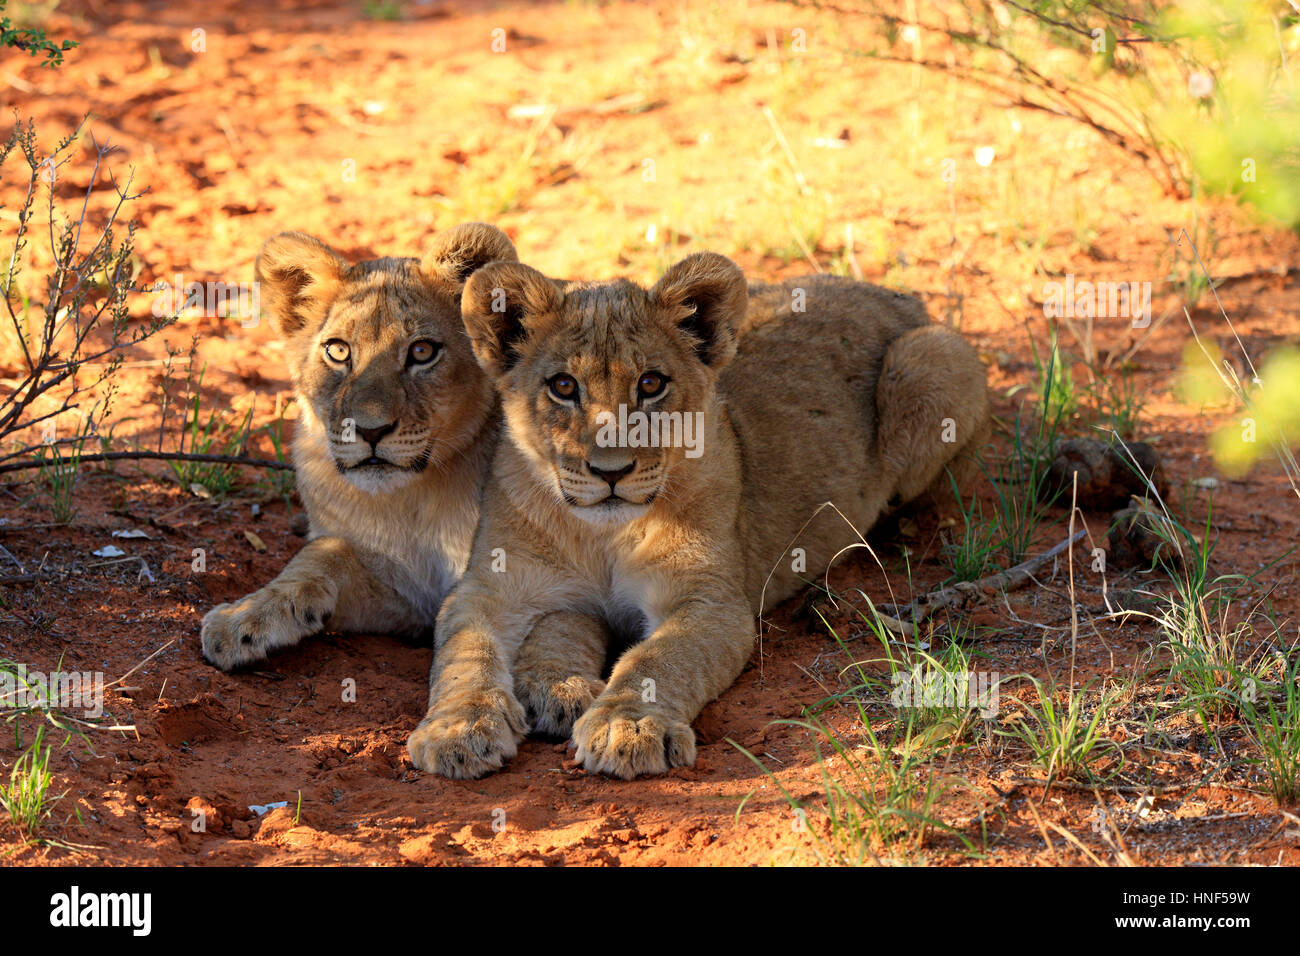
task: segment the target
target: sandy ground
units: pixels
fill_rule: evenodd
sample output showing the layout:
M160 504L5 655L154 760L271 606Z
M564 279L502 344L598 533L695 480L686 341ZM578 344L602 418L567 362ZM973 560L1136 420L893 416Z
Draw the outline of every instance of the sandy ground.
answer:
M1034 371L1026 324L1043 346L1042 272L1152 281L1158 326L1132 360L1145 405L1139 433L1159 450L1179 501L1203 521L1210 493L1192 482L1217 474L1206 452L1206 430L1227 416L1180 404L1172 387L1186 340L1169 234L1191 226L1191 205L1163 195L1138 164L1067 122L1008 109L946 78L846 56L860 25L777 3L734 6L408 4L403 21L366 18L357 4L304 0L149 3L65 2L46 26L83 44L53 73L11 53L0 64L8 100L50 144L88 115L87 129L121 147L112 162L151 191L134 204L143 280L248 282L260 243L283 228L313 232L351 257L419 253L439 227L486 218L509 231L524 259L551 275L649 278L688 250L714 248L768 279L845 261L845 225L854 224L854 257L868 279L916 291L936 317L956 322L986 358L998 413L1010 420ZM0 542L17 563L67 572L56 580L0 588L0 656L38 668L104 672L110 718L131 731L92 730L53 752L57 804L39 844L0 822L0 852L16 863L759 864L815 860L824 824L821 774L809 731L779 722L851 686L850 661L878 656L849 604L824 609L831 631L798 600L773 612L745 675L695 722L701 746L695 767L624 784L576 770L562 741L530 740L503 773L469 783L414 772L403 745L422 712L431 651L382 636L321 636L251 672L223 675L201 660L197 621L208 608L266 583L303 542L289 530L292 510L253 474L228 499L199 499L157 466L86 467L70 525L53 524L48 492L11 474L0 488ZM1241 735L1225 729L1226 756L1192 723L1167 728L1176 744L1145 752L1137 717L1106 731L1129 755L1122 786L1042 789L1026 754L1003 737L957 748L941 765L954 786L935 811L955 833L932 833L918 846L879 848L880 859L936 863L1063 864L1115 858L1097 825L1099 802L1120 822L1136 863L1300 863L1300 840L1240 756ZM114 410L116 441L174 448L177 406L160 423L162 390L184 388L163 376L165 347L194 352L211 408L247 409L264 425L292 395L272 332L214 315L190 315L159 339L133 350ZM1300 339L1295 276L1284 272L1300 251L1296 235L1254 226L1232 208L1210 205L1221 298L1252 356ZM1294 631L1299 504L1276 468L1266 465L1214 492L1217 572L1250 574L1281 557L1262 580L1281 621ZM981 667L1002 673L1069 674L1069 590L1063 561L1001 603L962 616ZM923 592L946 579L940 543L955 513L921 513L874 536L887 574L865 557L834 568L829 584L841 595ZM1079 582L1078 682L1127 674L1158 639L1151 624L1105 620L1098 581ZM1208 296L1191 314L1206 336L1230 350L1232 336ZM1104 349L1123 349L1133 333L1121 319L1097 325ZM86 153L55 189L66 200L88 185ZM1040 550L1065 537L1067 514L1058 508L1041 532ZM853 709L832 705L823 719L852 738ZM105 563L90 553L113 542L143 561ZM1095 543L1104 540L1109 512L1086 515ZM1134 805L1143 785L1163 787L1143 816ZM806 828L778 788L811 806ZM1113 589L1149 583L1132 571L1109 580ZM806 30L807 53L789 51L793 29ZM192 572L192 549L207 549L207 572ZM20 752L10 738L0 744L6 767ZM7 209L17 200L8 174L0 191ZM958 172L951 190L940 175L948 157ZM1075 550L1078 568L1090 562L1092 540ZM989 167L974 162L977 147L995 149ZM259 818L250 805L289 803ZM148 539L111 538L133 527Z

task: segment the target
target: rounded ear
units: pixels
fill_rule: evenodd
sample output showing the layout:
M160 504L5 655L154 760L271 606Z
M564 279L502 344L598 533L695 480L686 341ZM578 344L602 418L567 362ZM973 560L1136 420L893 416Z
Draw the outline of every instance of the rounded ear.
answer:
M322 320L338 290L342 278L349 266L341 256L323 242L301 232L286 232L274 236L265 243L256 260L255 273L260 295L269 313L273 325L281 335L290 336L309 326L315 328Z
M477 360L491 376L500 377L511 369L519 357L519 347L546 316L562 307L563 295L553 281L531 267L516 262L494 262L475 271L465 286L462 297L462 318Z
M421 262L421 268L426 274L459 287L463 286L474 271L492 261L518 262L517 252L509 237L497 227L476 222L458 225L438 235Z
M669 268L649 292L650 302L664 311L673 325L694 340L696 353L705 364L715 368L724 365L734 356L737 346L737 331L743 323L748 305L748 286L742 270L727 257L714 253L704 252L690 255Z

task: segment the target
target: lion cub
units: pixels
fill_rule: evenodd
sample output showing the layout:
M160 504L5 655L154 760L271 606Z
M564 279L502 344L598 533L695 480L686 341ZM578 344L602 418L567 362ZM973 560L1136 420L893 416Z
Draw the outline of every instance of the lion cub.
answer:
M648 291L625 280L560 287L525 265L499 262L480 269L467 283L461 308L475 354L501 394L509 439L497 446L468 572L446 601L437 624L429 710L407 745L419 768L461 778L486 774L515 752L520 708L513 689L539 670L598 688L607 647L588 632L540 648L529 635L535 621L554 610L598 615L635 642L617 660L607 684L571 729L578 757L587 769L627 778L694 762L693 718L738 677L751 654L758 610L791 596L857 536L831 509L812 516L829 500L864 533L885 509L948 483L945 468L985 440L988 412L985 373L973 350L956 333L930 324L919 301L863 283L821 276L747 288L741 269L723 256L703 252L678 262ZM804 565L791 560L793 547L804 549Z
M413 633L431 625L444 596L465 569L478 513L481 489L499 430L499 411L493 388L472 355L460 317L460 293L469 274L492 260L517 260L514 246L500 229L476 223L458 226L438 236L424 259L386 258L350 264L322 242L301 233L284 233L269 240L257 258L256 275L274 327L285 338L292 377L301 412L293 441L297 485L310 519L309 541L270 584L240 600L215 607L202 619L201 638L204 657L224 670L262 659L273 649L291 646L325 626L346 631Z

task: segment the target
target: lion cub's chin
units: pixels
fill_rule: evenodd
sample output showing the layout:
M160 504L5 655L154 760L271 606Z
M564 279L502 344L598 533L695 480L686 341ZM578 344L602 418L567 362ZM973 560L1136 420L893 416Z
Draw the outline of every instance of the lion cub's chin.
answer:
M421 472L413 468L390 465L372 465L341 469L342 476L355 487L369 494L377 496L392 493L413 483Z
M570 505L570 512L585 522L595 525L606 526L626 524L645 516L650 512L652 502L634 503L619 499L608 498L593 505Z

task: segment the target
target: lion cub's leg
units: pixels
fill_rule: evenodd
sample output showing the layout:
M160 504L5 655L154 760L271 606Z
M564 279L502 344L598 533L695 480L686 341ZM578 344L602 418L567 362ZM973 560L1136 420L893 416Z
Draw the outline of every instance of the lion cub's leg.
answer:
M894 480L893 502L901 505L930 491L949 498L952 491L946 469L950 467L959 484L975 470L974 458L989 435L986 371L970 345L957 334L944 327L931 325L915 329L895 340L886 352L877 387L877 447L886 475Z
M467 575L448 596L439 613L427 711L406 744L412 763L421 770L459 779L474 779L496 770L515 754L528 729L525 710L515 697L510 665L529 630L529 623L543 616L531 608L528 594L517 591L507 606L491 573L476 575L473 563Z
M611 637L610 629L602 618L580 612L558 611L547 614L536 623L520 648L513 665L515 695L525 708L530 725L535 732L568 738L574 722L604 689L601 674Z
M630 779L642 774L656 774L695 763L695 737L691 724L703 707L733 684L750 656L754 638L752 610L733 594L713 593L698 588L647 637L624 653L613 669L607 687L575 723L571 736L577 750L576 758L589 771ZM726 582L725 570L718 576Z
M403 597L375 578L359 561L346 539L322 536L307 543L271 583L239 600L212 608L202 619L201 640L204 657L224 670L265 659L272 650L292 646L322 629L327 622L345 631L358 627L374 632L409 631L426 624Z

